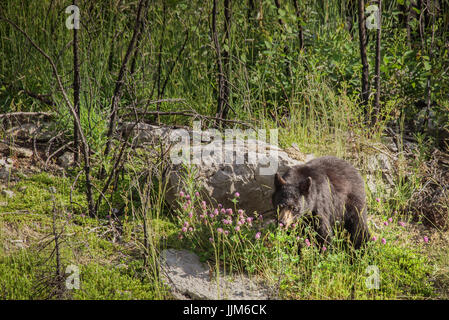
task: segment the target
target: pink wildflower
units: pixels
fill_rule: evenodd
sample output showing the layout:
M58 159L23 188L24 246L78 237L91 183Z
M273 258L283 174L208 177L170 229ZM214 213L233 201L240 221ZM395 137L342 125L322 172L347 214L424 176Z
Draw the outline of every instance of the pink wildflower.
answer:
M381 244L386 244L386 239L384 238L382 238L381 242L383 243Z
M256 241L257 240L260 239L261 235L261 232L257 232L255 236Z

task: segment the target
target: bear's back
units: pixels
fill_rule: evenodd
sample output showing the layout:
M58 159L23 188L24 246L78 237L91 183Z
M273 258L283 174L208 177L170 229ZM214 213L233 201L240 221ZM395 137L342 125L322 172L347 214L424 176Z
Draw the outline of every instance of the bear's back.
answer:
M365 201L365 191L363 179L355 167L346 161L332 156L326 156L311 160L304 165L296 166L296 169L299 174L305 176L311 176L317 183L322 184L330 182L334 193L338 194L341 200L345 202L348 197L364 203Z

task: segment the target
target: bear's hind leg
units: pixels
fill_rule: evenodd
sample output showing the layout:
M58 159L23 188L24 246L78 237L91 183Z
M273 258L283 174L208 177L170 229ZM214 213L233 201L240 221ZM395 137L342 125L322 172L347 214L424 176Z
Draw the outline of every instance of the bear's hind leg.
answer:
M355 249L359 249L362 245L364 243L368 241L370 237L370 233L368 229L367 221L365 212L364 208L360 213L357 209L353 208L345 214L345 229L349 232L351 241Z

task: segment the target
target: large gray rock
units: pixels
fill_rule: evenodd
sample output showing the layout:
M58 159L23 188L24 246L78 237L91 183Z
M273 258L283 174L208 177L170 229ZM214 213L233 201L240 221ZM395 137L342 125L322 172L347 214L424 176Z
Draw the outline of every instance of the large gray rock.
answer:
M221 204L228 208L235 208L231 200L236 192L240 193L238 208L245 210L249 215L256 211L261 214L273 208L271 198L274 186L274 174L279 171L282 175L291 166L305 163L302 161L295 160L289 157L287 153L277 147L258 140L235 140L233 144L208 144L207 148L224 151L222 155L214 154L204 157L204 145L192 146L193 155L203 153L203 157L193 164L194 170L190 171L191 177L197 185L201 187L202 198L213 205ZM174 164L168 178L168 190L166 199L169 204L176 204L176 198L180 191L185 191L184 180L187 171L182 164ZM230 156L231 161L223 163L219 158L223 156ZM253 148L258 144L259 148Z
M293 159L283 150L262 140L256 140L254 136L247 131L232 131L232 143L227 144L222 132L211 130L201 130L197 127L191 128L178 128L160 127L143 123L134 124L130 123L121 123L118 130L123 135L129 134L141 144L149 143L155 146L161 146L170 152L170 171L166 178L168 187L166 200L172 207L177 205L176 199L180 191L185 191L184 180L187 171L185 164L172 156L177 152L191 160L187 166L192 172L191 177L202 190L202 198L213 205L221 204L226 207L235 208L230 200L236 192L240 193L238 208L246 210L249 215L255 211L262 213L272 209L271 198L274 185L274 176L276 172L284 173L289 167L303 163L312 159L314 155L301 155ZM189 147L179 147L182 140ZM295 152L299 154L299 149L294 146Z
M191 252L186 250L180 250L168 249L161 252L161 273L163 281L170 287L174 296L179 299L199 299L216 300L220 299L233 300L265 300L269 298L267 289L251 280L247 276L241 275L232 277L220 275L217 282L217 277L213 275L209 267L199 261L198 256Z

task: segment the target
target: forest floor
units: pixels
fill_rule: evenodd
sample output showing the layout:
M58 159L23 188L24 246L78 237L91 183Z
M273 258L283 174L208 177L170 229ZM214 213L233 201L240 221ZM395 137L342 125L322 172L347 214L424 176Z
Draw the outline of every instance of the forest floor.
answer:
M80 213L80 209L73 207L85 202L82 188L72 188L75 178L74 171L63 169L53 161L38 161L36 156L29 157L16 150L12 155L10 146L2 145L0 159L12 159L15 173L1 183L0 206L0 299L34 299L57 298L80 299L173 299L167 287L159 280L156 269L148 266L155 263L159 251L165 248L183 248L186 244L178 240L179 225L168 215L149 219L157 232L152 240L155 251L150 261L143 259L143 226L139 220L106 217L95 219ZM449 232L427 226L410 215L392 215L390 208L383 208L374 200L368 215L370 228L374 237L386 239L387 243L383 245L379 243L374 249L377 253L367 260L384 259L386 276L381 275L381 289L378 295L363 291L347 297L347 290L338 286L343 286L346 280L334 287L321 283L330 273L338 279L340 270L344 279L347 270L334 269L338 264L338 255L330 255L320 261L318 268L325 268L323 278L312 272L312 283L317 280L315 292L311 292L296 284L286 281L280 297L286 299L380 299L449 299ZM81 276L81 288L77 290L63 290L61 284L72 271L74 265ZM46 158L43 148L39 153L41 159ZM32 148L32 144L17 147ZM320 292L319 285L327 288Z

